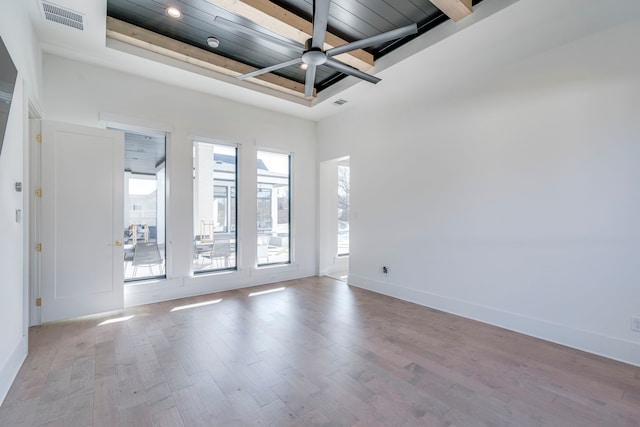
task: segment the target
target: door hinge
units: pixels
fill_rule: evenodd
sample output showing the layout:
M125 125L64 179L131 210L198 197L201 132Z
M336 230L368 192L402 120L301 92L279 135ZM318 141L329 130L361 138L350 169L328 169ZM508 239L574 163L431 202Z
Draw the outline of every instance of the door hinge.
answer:
M35 249L36 252L41 252L42 250L42 245L43 244L40 243L36 244Z
M35 304L37 307L41 307L42 302L41 299L42 298L36 298Z
M42 136L41 134L37 134L35 138L37 142L41 143L42 141Z
M38 197L42 197L42 188L41 190L40 188L35 190L35 196Z

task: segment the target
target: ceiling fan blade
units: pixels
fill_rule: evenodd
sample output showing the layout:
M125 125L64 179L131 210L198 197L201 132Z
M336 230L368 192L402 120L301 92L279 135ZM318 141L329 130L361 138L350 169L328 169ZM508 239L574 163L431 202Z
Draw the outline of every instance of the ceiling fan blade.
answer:
M283 68L293 65L296 65L300 63L302 59L298 58L268 67L257 70L243 75L237 76L238 79L243 80L248 79L246 78L254 77L274 71Z
M417 24L414 23L400 28L349 43L333 48L326 50L326 56L333 56L359 49L379 44L388 41L401 38L405 36L417 33Z
M216 16L214 19L214 24L219 27L232 32L238 32L261 39L265 41L301 54L304 50L304 46L295 42L283 40L275 37L268 34L229 20L220 16Z
M382 80L378 78L369 74L365 73L339 61L328 57L324 65L328 66L343 73L362 79L374 84L378 83L378 82Z
M330 0L313 0L313 22L312 47L316 48L323 49L328 22Z
M308 67L306 71L305 82L305 96L308 97L312 97L315 83L316 67L316 65L308 65Z

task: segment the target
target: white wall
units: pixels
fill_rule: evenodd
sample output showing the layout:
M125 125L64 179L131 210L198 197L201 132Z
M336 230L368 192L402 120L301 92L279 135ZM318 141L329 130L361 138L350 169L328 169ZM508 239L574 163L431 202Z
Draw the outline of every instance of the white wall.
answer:
M39 105L41 68L40 59L40 51L26 11L19 0L10 0L0 15L0 34L18 70L18 76L7 127L0 162L0 403L2 402L27 353L27 317L28 273L24 255L28 252L25 243L28 239L28 207L27 203L28 185L26 162L28 155L28 135L27 124L29 99L35 105ZM16 209L21 209L23 213L22 223L16 223ZM22 182L24 191L18 194L14 187L16 181Z
M3 12L0 16L0 34L16 66L20 72L22 79L27 82L26 91L28 97L32 103L39 106L42 93L42 59L40 46L30 20L27 6L23 0L4 0L3 5Z
M640 11L636 2L560 1L524 0L421 53L386 73L371 98L353 99L343 114L318 123L318 161L351 155L351 230L350 283L366 288L614 358L640 365L640 333L631 331L631 316L640 316L640 102L640 56L630 53L640 51ZM393 83L412 75L416 86L406 91ZM380 272L383 264L390 267L387 277Z
M129 305L313 275L317 273L315 226L316 206L316 178L315 123L195 92L168 86L146 79L50 55L44 55L44 96L47 119L95 127L102 126L100 122L101 113L122 117L135 123L157 123L171 130L167 167L169 197L167 223L168 280L148 285L127 286L124 303ZM239 143L239 228L238 272L191 277L193 174L192 136L223 140ZM293 263L287 266L256 268L256 149L274 150L293 153Z
M24 182L23 153L24 127L26 111L22 81L19 79L14 93L7 127L4 138L4 144L0 158L0 273L0 401L3 400L27 353L25 292L27 291L24 274L23 252L24 248L25 228L28 218L24 215L21 223L16 222L16 209L24 211L24 193L15 192L15 182Z

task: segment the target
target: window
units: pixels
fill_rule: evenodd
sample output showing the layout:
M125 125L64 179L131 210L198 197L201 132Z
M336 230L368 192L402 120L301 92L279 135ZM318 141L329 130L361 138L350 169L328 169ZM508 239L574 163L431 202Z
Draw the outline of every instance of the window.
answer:
M338 187L337 192L338 198L337 202L338 226L338 241L337 256L345 256L349 255L349 211L350 173L350 168L348 164L338 164Z
M258 266L287 263L291 262L290 253L290 155L262 151L258 151L257 156L257 258Z
M194 165L194 187L193 252L193 272L198 273L237 268L236 257L237 232L236 228L237 196L237 147L228 145L195 141L193 153Z

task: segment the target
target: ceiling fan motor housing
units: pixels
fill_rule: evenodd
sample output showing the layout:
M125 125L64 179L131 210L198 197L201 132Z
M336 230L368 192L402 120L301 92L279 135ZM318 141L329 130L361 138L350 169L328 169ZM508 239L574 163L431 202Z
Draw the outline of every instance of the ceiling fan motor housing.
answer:
M326 54L322 50L318 48L312 48L304 52L302 56L302 60L304 64L311 65L316 65L316 66L324 64L327 60Z

